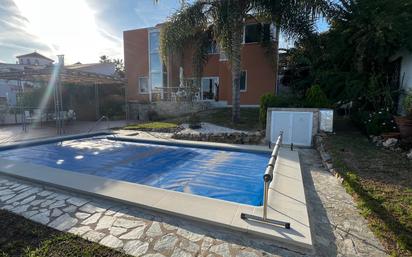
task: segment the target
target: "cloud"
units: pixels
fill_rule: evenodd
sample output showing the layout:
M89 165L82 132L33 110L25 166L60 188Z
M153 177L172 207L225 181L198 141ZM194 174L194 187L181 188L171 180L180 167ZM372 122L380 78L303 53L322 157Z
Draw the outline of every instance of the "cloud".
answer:
M118 58L122 56L122 40L106 31L104 27L100 27L95 17L95 12L90 8L85 0L44 0L40 1L26 0L14 0L14 2L7 0L9 4L1 8L0 11L8 12L8 17L1 16L0 21L0 28L5 28L0 31L0 46L9 47L14 47L26 53L36 49L53 58L58 54L65 54L66 63L73 63L79 61L84 63L89 62L97 62L100 56L104 54Z

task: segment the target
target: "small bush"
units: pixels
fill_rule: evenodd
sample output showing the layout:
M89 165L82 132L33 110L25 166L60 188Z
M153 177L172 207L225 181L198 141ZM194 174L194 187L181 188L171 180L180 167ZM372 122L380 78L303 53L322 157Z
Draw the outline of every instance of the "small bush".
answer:
M409 91L405 97L403 101L403 104L404 110L408 115L412 115L412 91Z
M307 107L316 108L326 108L330 107L330 104L328 98L319 85L312 85L308 90L305 97L305 104Z
M148 116L148 120L151 121L158 121L160 118L159 114L154 110L149 110L147 114Z
M302 100L295 96L276 96L273 94L266 94L261 96L260 100L259 119L259 120L263 127L266 125L266 121L267 109L271 107L303 107L303 105Z
M188 120L189 128L193 129L197 129L201 128L201 120L199 116L197 114L193 113L192 116L191 114Z
M392 132L396 132L397 130L396 124L394 120L393 116L387 109L381 109L378 111L371 112L367 111L359 111L352 115L352 119L366 134L371 135L380 135L383 133Z

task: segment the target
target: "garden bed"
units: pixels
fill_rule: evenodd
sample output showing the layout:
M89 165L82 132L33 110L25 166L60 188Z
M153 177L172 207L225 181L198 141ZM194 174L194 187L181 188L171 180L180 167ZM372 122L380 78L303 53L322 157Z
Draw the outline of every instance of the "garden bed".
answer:
M147 122L149 123L133 124L129 125L125 127L124 128L124 129L129 130L135 130L151 132L170 133L175 133L183 129L183 128L178 125L179 124L168 122Z

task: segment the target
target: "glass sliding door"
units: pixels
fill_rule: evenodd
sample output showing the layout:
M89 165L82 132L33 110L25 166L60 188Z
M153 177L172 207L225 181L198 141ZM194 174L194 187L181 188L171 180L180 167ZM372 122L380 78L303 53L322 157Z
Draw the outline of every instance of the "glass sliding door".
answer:
M216 93L219 85L219 81L218 77L203 77L201 81L200 96L200 100L204 101L208 101L216 99Z

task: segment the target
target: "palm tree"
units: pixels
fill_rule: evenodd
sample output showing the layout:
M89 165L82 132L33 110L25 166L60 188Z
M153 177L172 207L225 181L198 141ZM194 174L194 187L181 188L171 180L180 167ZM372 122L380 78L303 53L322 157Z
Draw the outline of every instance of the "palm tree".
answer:
M193 46L194 53L193 60L195 75L199 84L203 66L207 59L207 50L211 39L216 40L227 56L231 66L232 80L232 122L239 122L240 118L240 87L241 65L241 47L243 32L244 21L251 7L250 0L200 0L191 5L184 4L182 9L172 16L169 21L161 30L161 50L163 58L166 61L169 54L184 54L184 48L189 45Z
M327 0L199 0L190 5L182 1L182 9L172 16L161 32L161 52L165 62L169 53L182 54L186 45L192 45L194 49L193 63L196 77L200 78L203 66L207 59L207 48L210 41L210 34L217 41L226 54L231 65L232 81L232 121L237 123L240 119L240 87L241 65L241 49L244 21L251 12L259 16L264 20L272 22L276 26L275 45L271 42L267 45L270 49L274 48L273 59L277 84L279 41L280 31L291 38L301 36L313 31L315 16L328 7ZM201 82L198 78L197 84Z

